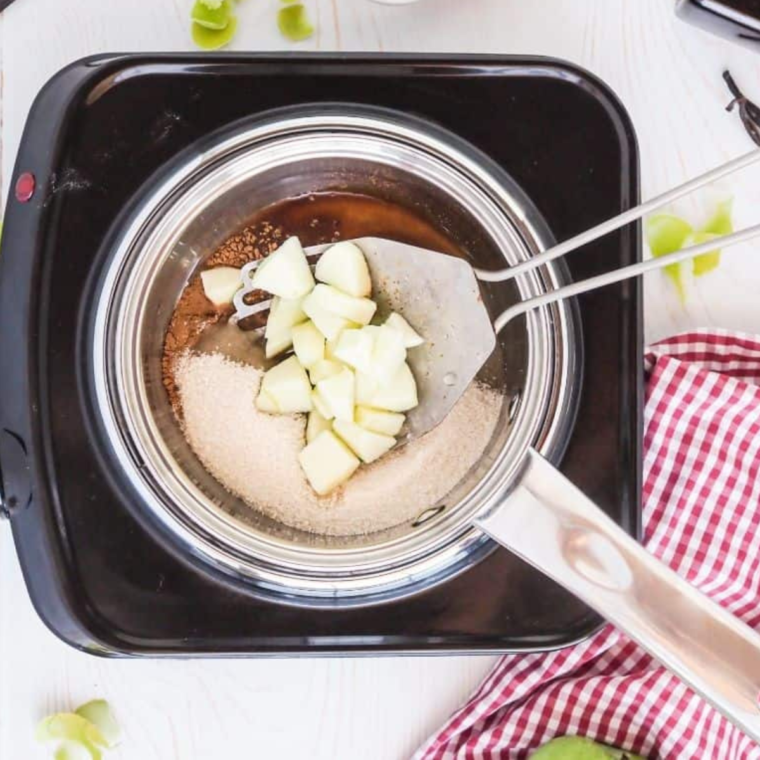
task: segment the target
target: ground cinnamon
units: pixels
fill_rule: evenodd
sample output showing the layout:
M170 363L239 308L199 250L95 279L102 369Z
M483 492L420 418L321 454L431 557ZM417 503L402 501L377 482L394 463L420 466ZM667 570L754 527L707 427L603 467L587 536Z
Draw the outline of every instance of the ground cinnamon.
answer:
M199 272L194 275L181 295L168 326L162 358L162 381L175 412L180 413L179 395L175 379L176 360L195 344L202 332L209 326L228 318L232 313L232 308L217 309L204 295ZM215 250L203 266L203 270L219 266L230 266L239 268L251 261L261 258L276 249L284 239L283 230L265 221L252 224L229 238Z

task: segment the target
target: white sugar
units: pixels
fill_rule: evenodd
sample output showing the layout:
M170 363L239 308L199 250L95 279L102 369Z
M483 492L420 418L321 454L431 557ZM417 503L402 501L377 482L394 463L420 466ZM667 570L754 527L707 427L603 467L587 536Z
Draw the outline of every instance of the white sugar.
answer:
M187 354L179 362L176 373L187 440L205 467L226 489L260 511L285 524L316 533L335 535L365 534L408 521L449 494L478 461L493 435L503 398L492 390L473 384L441 425L424 437L361 469L341 488L326 498L318 498L309 486L298 463L298 455L304 444L305 416L272 416L256 410L254 403L262 373L253 367L237 364L220 355Z

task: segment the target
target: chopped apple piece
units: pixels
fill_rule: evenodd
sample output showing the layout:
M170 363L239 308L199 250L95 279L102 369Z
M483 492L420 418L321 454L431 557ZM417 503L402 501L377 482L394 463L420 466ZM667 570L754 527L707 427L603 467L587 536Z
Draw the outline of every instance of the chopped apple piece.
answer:
M265 343L265 354L266 358L273 358L286 351L292 346L292 337L289 332L287 333L279 333L274 337L270 337Z
M261 411L271 414L279 414L280 411L275 401L270 394L265 391L261 390L256 398L255 403L256 407Z
M327 340L325 348L325 358L330 360L337 361L337 357L336 357L334 352L337 347L340 335L338 335L335 339L331 340ZM346 329L354 329L350 327Z
M325 252L318 261L315 272L317 280L332 286L354 297L367 297L371 295L372 285L369 270L365 257L361 250L356 244L349 242L342 242L334 245Z
M311 320L292 328L292 340L295 354L301 363L305 368L309 369L318 362L324 360L325 343L325 339Z
M372 397L370 406L393 412L404 412L414 408L418 405L417 389L414 377L407 363L403 363L396 374L387 384L379 385Z
M333 432L326 430L321 433L300 452L299 461L304 472L312 488L320 495L325 495L349 479L359 466L360 461Z
M311 396L312 388L305 370L294 355L264 373L261 385L261 394L268 395L276 406L279 413L286 414L311 411L312 407ZM265 398L264 404L270 403Z
M395 436L400 432L405 420L405 415L378 409L362 406L357 406L355 413L355 422L363 428L372 432L384 434L390 436Z
M265 258L258 266L251 280L253 287L287 299L293 299L300 298L306 295L314 288L315 282L308 262L298 237L290 237L277 250Z
M400 367L406 361L406 350L403 336L399 331L384 325L379 327L371 326L364 329L372 332L374 343L372 365L371 370L367 373L378 380L381 385L389 382L397 373Z
M413 348L422 345L425 341L411 326L405 318L394 311L386 320L384 324L389 327L400 332L403 336L406 349Z
M302 307L304 298L288 299L273 297L269 315L267 322L267 329L266 336L269 337L270 333L277 333L291 330L293 326L297 325L307 320L307 316Z
M303 309L308 316L312 320L319 331L324 335L328 342L334 342L343 330L353 325L350 321L327 310L322 306L319 297L315 296L315 291L313 291L303 300Z
M331 422L323 417L315 408L309 414L305 433L306 441L307 443L311 443L320 433L326 430L331 430Z
M271 414L309 413L305 431L306 445L298 457L306 477L316 492L323 496L351 477L361 462L372 463L392 449L406 419L403 413L418 405L415 377L406 361L407 349L422 345L424 340L401 315L393 312L382 326L370 325L378 305L369 298L372 285L365 256L353 242L334 245L324 254L317 268L318 285L314 281L298 238L291 238L258 267L251 284L274 295L266 328L266 357L276 356L292 346L295 354L264 374L255 402L257 409ZM241 283L238 270L222 268L205 272L204 287L221 304L230 302Z
M319 382L316 387L319 398L329 409L336 419L353 422L354 417L355 383L354 374L349 368L344 368L341 372Z
M223 307L232 304L234 295L243 285L239 269L226 266L220 266L201 272L200 276L205 296L217 307Z
M347 294L330 285L318 284L309 296L309 300L314 302L320 309L357 324L362 325L369 324L377 308L376 303L368 298L358 298Z
M330 420L334 418L334 414L329 406L320 396L317 390L313 390L311 398L314 409L318 411L321 416L325 419Z
M360 458L364 462L368 464L376 460L392 449L396 442L394 437L369 431L352 422L348 422L336 419L333 424L334 431Z
M333 351L335 358L362 372L371 373L373 368L373 358L375 342L370 327L360 329L346 329L340 335Z
M328 359L316 362L309 370L310 381L314 385L328 377L337 374L342 371L343 365L339 362Z
M265 331L267 359L276 356L292 346L292 328L306 320L307 316L302 309L303 298L293 299L283 299L275 296L272 301Z
M355 403L361 405L370 406L378 388L377 381L373 378L366 374L361 372L356 372L356 384Z

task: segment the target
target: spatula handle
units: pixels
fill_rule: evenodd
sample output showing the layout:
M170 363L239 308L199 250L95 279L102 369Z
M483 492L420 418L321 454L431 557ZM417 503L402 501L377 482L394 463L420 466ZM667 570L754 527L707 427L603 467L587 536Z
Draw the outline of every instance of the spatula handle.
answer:
M523 479L504 503L476 524L493 538L575 594L639 644L756 741L760 741L760 635L716 603L707 598L641 547L541 456L531 450Z
M633 208L539 254L524 262L505 269L493 271L475 269L479 280L486 282L497 282L506 281L558 258L625 226L670 203L704 186L760 161L760 150L756 149L740 157L713 169L687 182Z
M602 287L639 276L645 273L687 260L714 250L727 248L760 236L760 223L738 232L659 257L640 262L560 288L536 297L519 302L502 313L494 322L494 328L497 333L510 321L519 315L538 307L543 306Z

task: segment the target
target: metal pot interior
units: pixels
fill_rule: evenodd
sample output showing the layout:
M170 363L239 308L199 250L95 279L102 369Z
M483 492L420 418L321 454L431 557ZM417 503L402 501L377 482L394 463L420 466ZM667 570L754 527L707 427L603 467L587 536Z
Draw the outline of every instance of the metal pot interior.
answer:
M260 210L278 201L315 192L337 191L367 194L407 206L448 235L476 267L497 268L522 260L546 245L548 232L517 186L484 158L447 134L407 119L346 111L279 118L242 127L183 164L150 193L124 228L100 293L94 351L99 407L120 465L143 497L143 506L160 519L185 549L260 590L308 603L308 599L366 601L384 594L404 594L460 571L491 547L469 521L499 501L507 491L528 445L556 460L568 436L577 372L572 309L565 304L542 310L508 325L480 378L505 394L498 425L482 460L440 505L421 505L416 520L362 537L325 537L298 531L270 519L229 494L202 466L185 441L161 382L162 345L169 320L183 287L211 252ZM504 284L483 286L483 298L493 318L515 301L554 287L561 278L557 268L546 268Z

